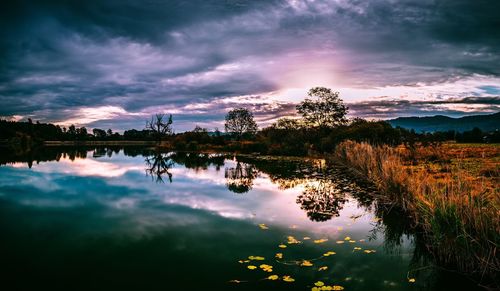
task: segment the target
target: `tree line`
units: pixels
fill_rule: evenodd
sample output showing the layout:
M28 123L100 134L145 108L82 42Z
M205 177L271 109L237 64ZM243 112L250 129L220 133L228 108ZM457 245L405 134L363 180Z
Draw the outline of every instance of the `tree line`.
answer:
M389 123L382 121L370 121L359 118L347 119L348 108L340 98L339 93L323 87L316 87L309 90L307 98L296 106L299 118L281 118L269 126L259 130L251 111L244 108L236 108L228 112L225 118L224 133L217 129L213 131L197 126L191 131L174 134L172 127L174 121L172 115L155 114L142 130L130 129L121 134L109 129L94 128L91 132L84 127L76 127L72 125L66 128L58 125L34 122L30 119L26 122L19 122L0 120L0 142L26 147L47 140L68 141L155 141L159 144L167 144L177 150L192 150L215 149L245 152L258 152L264 154L303 155L332 151L337 144L344 140L364 141L374 144L388 144L392 145L405 144L411 146L416 143L433 143L451 140L459 142L500 142L500 133L496 132L484 132L477 128L463 132L449 131L443 132L421 133L398 127L394 128Z

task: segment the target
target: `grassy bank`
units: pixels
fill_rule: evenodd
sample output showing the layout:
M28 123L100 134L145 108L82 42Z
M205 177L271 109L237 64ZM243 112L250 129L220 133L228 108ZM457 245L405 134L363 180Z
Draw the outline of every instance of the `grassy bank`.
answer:
M448 144L433 146L409 148L405 147L373 146L369 144L346 141L337 146L334 158L357 172L376 185L387 197L405 210L418 228L423 231L427 247L440 265L455 268L460 271L493 278L500 270L500 261L498 251L500 240L500 195L499 191L500 145L470 145Z

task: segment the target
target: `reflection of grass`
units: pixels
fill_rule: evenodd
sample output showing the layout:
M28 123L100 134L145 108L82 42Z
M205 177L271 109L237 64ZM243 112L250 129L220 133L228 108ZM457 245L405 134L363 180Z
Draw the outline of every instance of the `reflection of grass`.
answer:
M418 147L410 149L402 147L394 148L347 141L340 144L336 150L336 157L375 183L377 187L410 213L415 223L423 229L428 247L440 263L456 266L460 271L487 273L494 275L500 268L500 262L497 252L500 241L500 197L498 188L500 167L500 145L472 145L446 144L439 146Z

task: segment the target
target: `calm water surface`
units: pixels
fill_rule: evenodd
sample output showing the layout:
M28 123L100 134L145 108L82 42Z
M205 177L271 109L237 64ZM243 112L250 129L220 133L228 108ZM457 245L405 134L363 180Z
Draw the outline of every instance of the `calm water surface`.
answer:
M25 157L3 157L0 173L0 254L2 268L0 284L10 290L311 290L317 281L351 290L475 290L474 284L465 277L434 268L425 258L403 217L394 211L388 211L373 199L370 191L362 189L337 170L327 168L322 160L259 159L214 155L175 153L153 153L143 149L52 150ZM296 281L284 282L282 276L289 276ZM278 280L265 279L277 274Z

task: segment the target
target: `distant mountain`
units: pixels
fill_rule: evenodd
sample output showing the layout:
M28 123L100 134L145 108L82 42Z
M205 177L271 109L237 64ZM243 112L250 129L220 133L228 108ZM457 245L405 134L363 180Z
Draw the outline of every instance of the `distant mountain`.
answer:
M444 131L453 130L461 132L471 130L475 127L479 128L483 131L492 131L500 129L500 112L488 115L474 115L457 118L453 118L441 115L439 115L428 117L401 117L387 121L394 127L399 126L408 129L413 129L418 132L424 132Z

